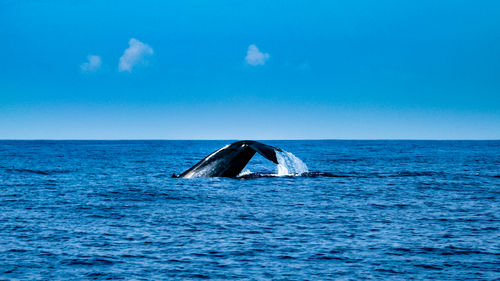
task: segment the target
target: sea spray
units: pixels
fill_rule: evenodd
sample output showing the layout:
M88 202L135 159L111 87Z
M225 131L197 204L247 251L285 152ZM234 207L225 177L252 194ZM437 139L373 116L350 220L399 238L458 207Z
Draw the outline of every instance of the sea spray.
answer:
M237 178L238 177L247 176L253 173L248 169L246 169L242 171L238 174Z
M278 176L291 175L300 175L308 172L308 168L306 164L301 160L297 157L291 153L286 151L276 151L276 155L278 162Z

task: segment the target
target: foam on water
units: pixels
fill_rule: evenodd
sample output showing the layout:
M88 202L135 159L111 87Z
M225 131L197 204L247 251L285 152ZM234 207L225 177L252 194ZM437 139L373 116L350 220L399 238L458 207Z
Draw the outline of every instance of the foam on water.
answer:
M252 174L252 172L248 169L246 169L244 170L238 174L238 177L245 176Z
M289 152L285 151L276 151L276 155L278 162L278 167L277 165L278 172L278 176L297 175L301 175L309 172L307 165L301 160L293 154Z

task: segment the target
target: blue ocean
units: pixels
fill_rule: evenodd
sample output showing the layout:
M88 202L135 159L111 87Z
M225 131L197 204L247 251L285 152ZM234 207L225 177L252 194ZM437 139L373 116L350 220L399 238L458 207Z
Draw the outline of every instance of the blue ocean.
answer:
M280 175L276 165L256 154L242 174L257 176L237 178L172 178L231 141L0 141L0 280L162 280L231 279L254 280L495 280L500 278L500 141L366 141L320 140L314 141L262 141L291 153L307 165L308 175Z

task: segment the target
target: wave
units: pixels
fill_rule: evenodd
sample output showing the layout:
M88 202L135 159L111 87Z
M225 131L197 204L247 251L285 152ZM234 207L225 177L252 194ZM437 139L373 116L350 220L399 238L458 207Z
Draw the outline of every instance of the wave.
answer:
M387 174L378 174L378 177L415 177L434 176L442 176L446 174L442 172L422 171L401 171L399 172Z
M273 177L298 178L302 177L309 178L323 177L336 178L385 178L424 177L446 177L454 174L449 174L442 172L436 172L424 171L420 172L416 171L405 171L393 173L372 173L354 172L340 173L320 172L322 171L295 173L289 173L280 172L271 174L267 173L252 172L247 170L239 174L237 178L240 179L267 178ZM470 176L468 175L454 175L459 177ZM479 177L482 175L474 175ZM496 175L491 177L497 177Z
M278 174L260 173L245 172L247 173L242 173L236 178L239 179L245 179L266 178L271 178L275 177L284 178L314 178L321 177L340 178L351 177L353 176L345 175L338 175L326 172L309 172L298 174L288 174L282 175Z
M8 172L15 173L27 173L43 175L49 175L63 173L70 173L73 171L67 170L46 170L26 169L10 168L6 168L8 169L4 169Z

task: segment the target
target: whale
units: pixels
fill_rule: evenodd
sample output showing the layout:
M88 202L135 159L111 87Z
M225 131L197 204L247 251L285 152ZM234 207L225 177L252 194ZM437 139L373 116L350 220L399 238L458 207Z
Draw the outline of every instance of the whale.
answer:
M172 177L179 178L219 177L236 178L241 172L255 154L258 153L273 163L278 164L276 152L282 152L282 150L278 148L255 141L247 140L242 141L238 141L225 146L210 154L193 166L178 176L174 174Z

